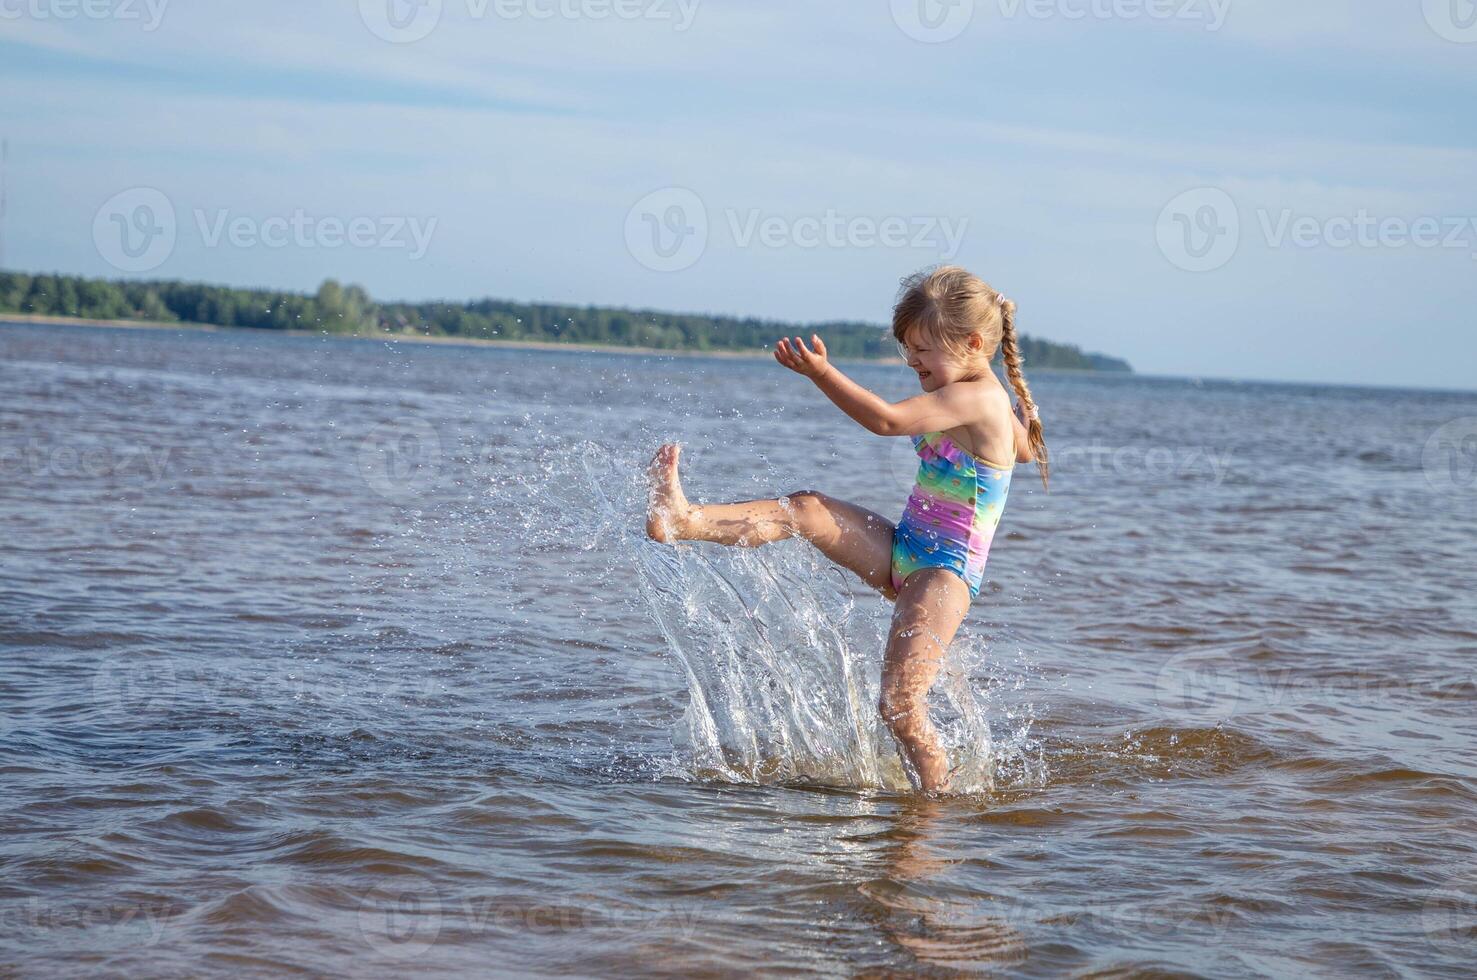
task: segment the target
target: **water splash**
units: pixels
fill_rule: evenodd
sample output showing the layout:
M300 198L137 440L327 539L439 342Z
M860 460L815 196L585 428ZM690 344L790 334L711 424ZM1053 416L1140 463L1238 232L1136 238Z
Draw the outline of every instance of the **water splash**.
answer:
M878 710L880 666L893 606L868 592L854 596L847 575L802 541L788 541L752 549L685 543L674 546L648 541L642 529L646 497L644 461L624 460L607 453L581 452L584 488L597 503L598 524L617 541L616 554L636 567L643 600L686 680L688 703L673 738L681 760L674 776L744 783L821 785L856 789L911 790L916 784ZM1000 754L991 735L989 689L972 678L988 671L982 639L963 634L952 646L932 694L934 719L956 772L952 788L959 793L992 792ZM1012 753L1024 738L1029 719L1020 730L1007 735Z

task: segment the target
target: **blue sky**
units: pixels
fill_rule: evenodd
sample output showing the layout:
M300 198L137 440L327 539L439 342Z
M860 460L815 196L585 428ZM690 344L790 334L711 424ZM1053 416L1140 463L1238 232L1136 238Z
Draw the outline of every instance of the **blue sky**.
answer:
M1013 296L1027 332L1123 356L1148 373L1472 388L1477 349L1477 8L1468 0L840 0L800 4L765 0L260 0L247 5L151 0L0 0L0 133L10 141L6 266L112 277L174 278L308 290L330 275L386 299L505 297L815 320L885 320L900 276L943 259L964 264Z

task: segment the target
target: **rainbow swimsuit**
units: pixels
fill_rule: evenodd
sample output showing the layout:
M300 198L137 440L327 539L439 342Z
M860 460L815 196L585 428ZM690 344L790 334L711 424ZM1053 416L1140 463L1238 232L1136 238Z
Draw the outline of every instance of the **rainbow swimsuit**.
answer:
M915 484L893 536L890 583L899 590L908 576L923 567L946 568L962 577L973 598L981 587L987 555L1008 494L1013 470L978 460L940 432L910 437L920 460Z

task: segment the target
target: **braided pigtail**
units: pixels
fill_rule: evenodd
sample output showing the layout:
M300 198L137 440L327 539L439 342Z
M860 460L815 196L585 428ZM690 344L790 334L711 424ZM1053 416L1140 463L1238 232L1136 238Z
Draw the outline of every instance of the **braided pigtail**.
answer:
M1022 370L1023 362L1015 328L1016 304L1001 295L1000 306L1002 325L1000 348L1008 380L1018 397L1023 410L1028 436L1028 443L1037 462L1044 487L1049 488L1049 457L1037 408Z

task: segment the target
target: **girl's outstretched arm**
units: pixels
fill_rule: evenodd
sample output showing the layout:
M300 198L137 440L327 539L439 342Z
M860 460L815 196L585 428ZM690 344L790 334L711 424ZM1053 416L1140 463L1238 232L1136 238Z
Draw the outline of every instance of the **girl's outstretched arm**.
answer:
M800 338L782 339L776 345L774 356L781 364L807 377L839 408L855 421L873 433L885 436L911 435L943 430L977 421L980 415L980 398L965 391L967 383L958 383L896 403L891 403L855 382L829 362L824 344L818 335L812 334L813 351Z

